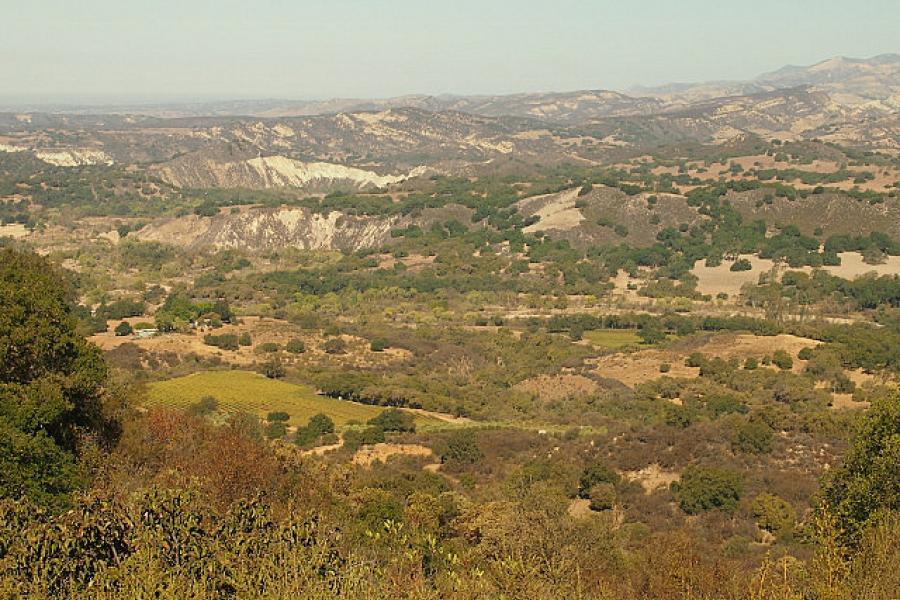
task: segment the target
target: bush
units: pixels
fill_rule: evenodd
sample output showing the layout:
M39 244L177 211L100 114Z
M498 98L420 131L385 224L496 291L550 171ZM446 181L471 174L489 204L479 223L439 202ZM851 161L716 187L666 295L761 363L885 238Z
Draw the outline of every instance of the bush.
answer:
M610 483L599 483L591 488L588 495L590 502L590 506L591 510L598 511L610 510L615 507L616 497L616 490L614 485Z
M812 347L805 347L798 352L798 359L803 360L808 360L812 359L814 355Z
M288 412L278 411L268 412L266 419L269 422L287 422L290 418Z
M206 335L203 340L206 345L217 347L221 349L233 351L239 349L239 337L235 334L224 334L220 335Z
M414 418L412 414L398 409L390 409L384 411L377 416L369 420L367 424L381 428L386 432L415 432Z
M758 360L754 357L748 357L744 364L744 370L754 370L758 368Z
M257 345L255 351L259 353L272 353L277 352L281 349L280 345L274 342L266 342L261 344Z
M287 433L287 425L281 421L275 421L268 424L265 429L265 435L267 439L282 439Z
M743 487L742 477L738 472L713 467L689 466L683 473L679 482L673 486L675 490L681 509L689 514L697 514L710 510L718 509L730 514L736 509L741 498Z
M240 335L238 341L239 345L247 347L252 345L252 340L251 336L249 332L245 332Z
M116 326L114 332L116 336L125 336L133 334L133 329L131 325L127 322L123 321Z
M591 490L599 484L606 484L617 485L620 479L619 475L604 463L598 461L591 464L585 468L580 477L579 484L579 495L583 498L589 498Z
M343 354L346 352L346 343L340 338L330 338L324 345L324 349L326 353L334 355Z
M300 339L295 338L288 341L285 347L286 351L292 354L301 354L306 351L306 347L304 341Z
M206 416L215 412L218 410L218 400L212 396L207 395L203 397L197 402L188 406L187 413L197 416Z
M776 350L773 354L772 359L772 363L776 365L779 369L784 370L790 370L793 366L793 359L788 353L783 350Z
M362 430L354 429L345 431L343 435L344 441L344 446L350 450L353 451L364 445L370 445L378 443L383 443L385 439L384 431L377 427L368 427Z
M780 538L786 537L793 533L796 521L796 513L792 505L778 496L770 493L761 493L754 499L751 509L753 516L758 527L775 535Z
M267 378L274 379L280 379L286 375L286 370L280 359L276 356L262 365L262 372Z
M474 431L470 429L463 429L455 432L451 434L447 441L446 448L441 456L441 462L445 464L454 465L463 465L476 463L484 457L483 452L478 444Z
M774 432L770 426L764 421L760 419L753 419L743 422L736 427L732 441L732 449L736 452L740 452L750 454L763 454L771 452L773 445Z
M306 426L298 428L295 439L296 443L301 446L306 446L311 445L325 435L333 434L335 430L335 426L333 420L327 415L321 413L311 417Z
M659 372L662 373L666 373L670 372L671 368L671 364L669 363L661 363L659 366Z
M390 347L389 343L386 339L382 338L377 338L371 341L370 348L373 352L381 352Z
M733 272L747 271L752 270L752 263L747 259L738 259L730 266L729 270Z

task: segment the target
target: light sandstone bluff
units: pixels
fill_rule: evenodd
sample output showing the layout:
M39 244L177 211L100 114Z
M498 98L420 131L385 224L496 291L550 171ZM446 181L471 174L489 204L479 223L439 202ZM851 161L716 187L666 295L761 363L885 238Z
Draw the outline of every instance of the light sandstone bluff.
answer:
M11 153L30 152L38 159L44 162L55 166L68 167L99 165L110 165L114 164L113 158L103 151L98 149L84 148L40 149L34 149L6 144L0 144L0 152Z
M185 188L235 188L239 187L258 189L289 187L320 190L338 187L358 190L380 188L423 175L426 167L416 167L406 174L384 175L360 168L325 162L305 162L278 155L226 161L213 158L192 157L189 161L177 159L158 167L157 172L161 179L175 186Z
M236 214L223 214L212 217L188 216L160 221L150 225L135 234L137 238L146 241L156 241L194 248L278 249L283 248L356 250L380 245L389 239L391 229L400 222L398 217L349 216L335 211L324 215L301 208L278 209L256 209Z

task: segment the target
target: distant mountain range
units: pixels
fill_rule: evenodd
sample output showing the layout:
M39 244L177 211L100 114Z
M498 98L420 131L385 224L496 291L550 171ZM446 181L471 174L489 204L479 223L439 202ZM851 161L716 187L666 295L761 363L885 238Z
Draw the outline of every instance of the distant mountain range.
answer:
M866 59L836 57L808 66L787 66L747 81L720 81L697 83L673 83L660 86L632 88L625 93L607 90L584 90L568 92L540 92L497 95L458 96L454 95L412 95L381 99L280 100L244 100L183 104L33 107L35 112L51 112L73 114L135 114L162 117L229 116L278 117L307 116L407 108L416 108L431 112L456 111L488 117L511 116L536 119L559 124L581 123L592 119L653 114L681 109L698 101L729 96L744 96L792 88L810 86L834 96L836 102L849 106L871 105L888 110L900 109L900 54L885 54ZM29 106L17 106L16 110L27 110Z
M599 90L556 93L530 93L496 96L411 96L378 100L285 101L269 100L171 106L70 109L57 112L0 112L0 159L35 160L62 167L96 164L141 164L176 186L276 187L280 185L328 187L339 181L353 188L380 186L390 179L430 170L460 174L486 167L495 173L537 164L602 164L660 146L678 144L736 145L762 140L819 140L865 149L900 153L900 55L884 55L866 60L835 58L807 67L787 67L746 82L678 84L623 93Z

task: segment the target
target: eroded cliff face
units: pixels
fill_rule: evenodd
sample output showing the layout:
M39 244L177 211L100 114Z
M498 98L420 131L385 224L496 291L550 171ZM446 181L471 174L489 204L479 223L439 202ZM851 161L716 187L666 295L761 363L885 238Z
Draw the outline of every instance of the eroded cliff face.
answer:
M276 155L228 161L194 156L177 159L159 167L156 172L164 181L178 187L197 188L252 188L259 189L283 187L294 187L312 190L335 189L361 189L380 188L424 174L425 168L417 168L405 174L381 175L369 170L337 164L322 162L304 162L283 156Z
M355 250L381 245L390 238L390 230L400 222L399 217L365 216L351 216L336 212L321 214L301 208L257 209L237 214L225 214L209 217L193 215L156 222L133 234L136 238L146 241L157 241L192 248L201 248L262 250L286 248Z

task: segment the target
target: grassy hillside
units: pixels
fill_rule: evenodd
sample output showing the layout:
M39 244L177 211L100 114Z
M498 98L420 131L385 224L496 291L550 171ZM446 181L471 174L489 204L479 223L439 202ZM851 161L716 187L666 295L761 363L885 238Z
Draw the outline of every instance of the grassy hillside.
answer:
M272 411L284 411L290 415L290 423L294 425L305 424L314 414L325 413L340 427L353 420L364 422L382 412L383 408L334 399L318 395L312 387L273 380L253 372L232 370L234 371L208 371L168 380L151 383L148 389L148 405L153 406L166 406L183 408L195 403L205 396L212 396L218 400L220 410L231 412L245 411L263 416ZM417 415L417 424L437 423L436 419Z

